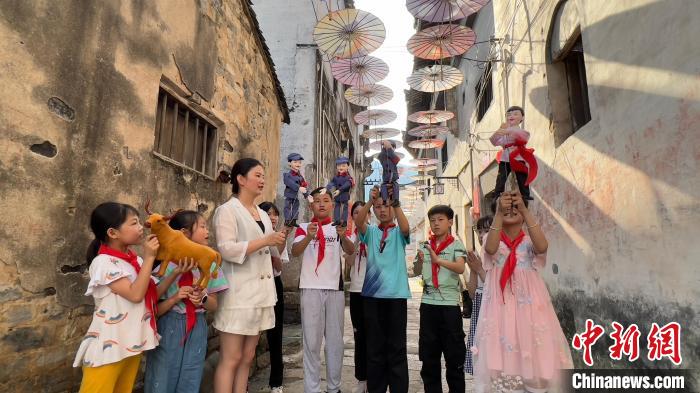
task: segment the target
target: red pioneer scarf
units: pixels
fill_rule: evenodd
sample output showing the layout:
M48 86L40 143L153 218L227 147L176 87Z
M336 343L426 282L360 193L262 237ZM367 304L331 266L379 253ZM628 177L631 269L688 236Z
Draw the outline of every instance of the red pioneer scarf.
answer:
M510 252L507 258L500 276L500 286L503 297L503 292L507 283L510 279L515 269L517 263L517 259L516 250L517 248L523 240L525 235L524 231L521 230L517 237L512 240L503 232L501 232L501 241L505 243L509 247ZM504 304L505 302L503 298Z
M152 327L153 331L157 333L156 321L157 311L157 300L158 300L156 284L149 277L149 284L145 295L144 302L147 309L151 314L150 325ZM132 250L128 250L128 253L124 253L114 249L104 244L102 244L97 254L103 254L112 256L123 260L129 263L134 269L138 275L141 269L141 267L138 262L137 255ZM168 263L164 261L161 263Z
M300 172L293 170L290 171L293 176L300 177L301 179L300 186L303 187L307 187L308 185L304 178L303 177Z
M437 245L437 237L433 235L430 239L430 246L433 251L439 256L441 252L454 242L454 238L450 233L443 242ZM438 274L441 266L436 263L431 263L432 279L433 287L437 289L439 286Z
M366 246L363 242L359 242L359 257L357 263L358 264L357 269L359 274L360 270L361 261L363 257L367 258L367 250ZM354 231L354 232L357 238L358 235L358 230L357 227Z
M183 344L196 323L196 308L193 303L189 298L183 300L185 305L186 313L186 332L183 338ZM181 274L178 283L179 287L186 286L192 286L194 279L192 271L188 271Z
M511 144L507 144L504 148L515 147L510 153L509 156L510 167L516 172L527 173L527 179L524 185L527 186L536 178L538 171L538 166L537 161L534 155L534 149L524 147L527 143L523 141L519 141ZM527 166L517 159L518 155L528 164Z
M382 236L380 242L380 253L382 253L386 244L386 239L388 235L389 230L394 227L396 227L396 223L391 223L386 225L381 224L377 227L383 231Z
M325 255L326 239L323 232L323 226L328 224L331 222L331 218L327 217L321 221L317 220L319 219L315 217L310 222L318 224L318 228L316 237L319 243L317 258L317 264L315 270L316 274L318 274L317 271L321 263L323 262Z

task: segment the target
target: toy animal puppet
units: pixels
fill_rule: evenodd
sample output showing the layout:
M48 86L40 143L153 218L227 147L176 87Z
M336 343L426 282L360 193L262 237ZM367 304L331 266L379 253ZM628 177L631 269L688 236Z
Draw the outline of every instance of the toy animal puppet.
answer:
M222 258L220 254L211 248L194 242L187 238L182 231L173 229L169 226L168 222L172 216L165 216L149 212L150 201L147 201L145 208L148 217L145 223L145 227L150 228L152 233L155 234L160 244L156 258L162 261L157 275L162 277L165 273L169 261L175 261L192 259L196 262L200 275L200 279L193 285L203 289L207 287L211 275L216 279L217 275L216 270L211 274L212 269L212 264L221 266Z
M335 202L334 213L334 225L336 226L347 227L348 211L348 207L351 189L355 186L355 181L349 173L349 159L346 157L338 157L335 162L337 171L337 173L331 180L326 187L333 197Z

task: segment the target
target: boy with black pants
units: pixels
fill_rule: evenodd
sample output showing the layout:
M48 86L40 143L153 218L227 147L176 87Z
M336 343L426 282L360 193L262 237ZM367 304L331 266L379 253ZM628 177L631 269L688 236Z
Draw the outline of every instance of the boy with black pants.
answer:
M369 393L386 393L388 387L392 393L408 393L408 369L406 345L407 301L411 296L408 284L405 249L410 240L410 227L398 201L389 200L387 204L379 197L379 190L376 186L371 192L371 202L359 209L355 222L361 242L365 244L367 249L367 263L362 292L365 301L364 305L367 351L367 388ZM379 225L368 225L366 219L370 207L379 221Z
M423 272L424 288L420 309L419 348L419 357L422 362L421 375L426 393L442 392L441 379L441 358L444 354L446 366L446 377L450 393L465 392L464 364L466 355L465 336L462 324L462 317L459 304L461 295L459 276L465 271L466 250L462 242L451 235L454 213L450 207L445 205L436 205L427 212L432 232L431 240L423 244L423 252L418 257L423 263Z

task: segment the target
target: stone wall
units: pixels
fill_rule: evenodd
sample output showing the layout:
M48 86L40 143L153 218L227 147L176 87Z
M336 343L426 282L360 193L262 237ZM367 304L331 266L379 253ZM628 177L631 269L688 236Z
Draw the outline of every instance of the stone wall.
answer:
M280 126L289 115L247 1L180 1L176 7L169 1L120 1L89 3L62 1L7 1L0 3L0 85L4 88L0 100L0 207L3 212L0 252L0 391L77 391L81 372L71 367L77 347L92 317L92 299L84 296L87 280L84 252L91 238L88 225L90 211L102 201L115 200L141 207L149 196L154 210L165 211L172 208L197 209L209 217L215 207L230 197L230 186L153 155L158 93L162 82L172 87L189 106L219 121L216 168L229 168L238 157L251 156L260 159L268 169L264 199L274 199L278 179Z
M683 368L697 368L700 339L697 331L700 294L697 283L700 246L693 238L694 224L700 219L698 134L694 126L700 119L700 82L691 47L700 30L690 16L700 11L700 3L690 0L672 2L650 1L595 2L572 0L491 2L496 38L504 40L493 73L493 101L482 121L476 121L472 96L460 110L461 138L451 141L450 157L462 157L449 163L444 176L461 176L469 188L467 131L477 135L474 169L477 176L493 162L495 152L487 138L498 128L509 105L521 105L525 111L524 127L533 133L528 146L535 148L541 173L532 186L535 212L549 240L548 265L543 272L567 337L583 330L588 317L610 330L610 322L637 323L643 334L639 344L643 355L633 364L611 361L607 351L613 340L605 336L594 348L596 367L670 367L669 360L653 363L646 360L646 336L653 321L662 325L674 320L682 324ZM565 66L552 60L569 46L570 35L581 32L592 119L572 135ZM451 188L444 197L432 196L427 204L444 203L462 206L470 200ZM484 44L466 55L471 58L485 52ZM490 25L479 18L475 22L487 33ZM466 64L469 84L477 80L467 68L477 66ZM564 10L558 28L555 16L558 10ZM482 214L490 214L488 206L482 206ZM575 361L582 366L581 356L575 355ZM473 94L473 87L468 87L465 94ZM476 41L488 39L486 33Z

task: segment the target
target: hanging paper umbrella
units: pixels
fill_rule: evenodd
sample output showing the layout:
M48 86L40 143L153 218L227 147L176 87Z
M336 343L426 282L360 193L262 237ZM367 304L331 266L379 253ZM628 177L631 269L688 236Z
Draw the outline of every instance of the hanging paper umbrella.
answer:
M380 109L376 110L367 110L357 113L354 117L355 123L363 125L382 125L390 123L395 120L397 116L395 112L389 110Z
M481 9L490 0L407 0L406 3L409 12L417 18L430 22L443 22L465 18Z
M374 141L369 144L369 148L373 150L380 150L384 141L380 140L375 140L377 141ZM396 145L396 149L400 148L404 145L401 141L397 140L392 140Z
M463 54L473 46L476 40L476 35L470 28L459 25L449 25L440 25L427 28L416 33L409 40L407 46L410 53L419 58L430 60L436 60L448 57L458 56Z
M369 129L362 132L361 136L368 139L372 138L381 139L386 139L401 135L401 130L390 128L372 128L374 129Z
M419 139L421 140L416 140L409 142L409 147L417 149L428 149L441 148L444 144L444 140L434 139Z
M361 86L351 87L345 91L345 99L349 102L359 106L372 106L384 104L393 98L393 91L388 87L378 84L370 84Z
M425 165L421 166L418 166L417 169L418 171L423 172L427 172L432 171L437 169L437 166L435 165Z
M451 119L455 116L453 113L448 111L434 110L429 110L427 111L422 111L416 112L408 116L407 119L412 122L416 123L427 124L431 124L443 122Z
M401 185L406 185L411 184L415 182L416 181L412 179L407 177L400 176L397 181L398 184Z
M349 59L336 59L331 61L331 71L334 78L345 85L358 86L373 84L382 80L388 75L389 69L388 65L382 60L376 57L370 56L363 56Z
M455 67L443 65L433 65L416 70L412 75L407 78L408 83L414 90L425 92L437 92L450 89L462 83L464 79L462 72Z
M377 158L378 154L379 156L380 151L375 151L377 152L371 152L369 153L372 158ZM400 158L404 158L405 156L405 154L401 152L397 151L393 152Z
M412 163L418 166L422 166L435 165L439 162L437 159L433 158L418 158L410 161L410 163Z
M375 50L383 43L386 34L384 24L375 16L365 11L354 9L344 9L327 14L316 26L313 33L313 37L320 51L332 58L347 58L363 56Z
M425 125L422 125L414 128L408 131L407 133L412 136L423 138L433 137L439 135L445 134L449 132L449 128L448 127L429 124Z

